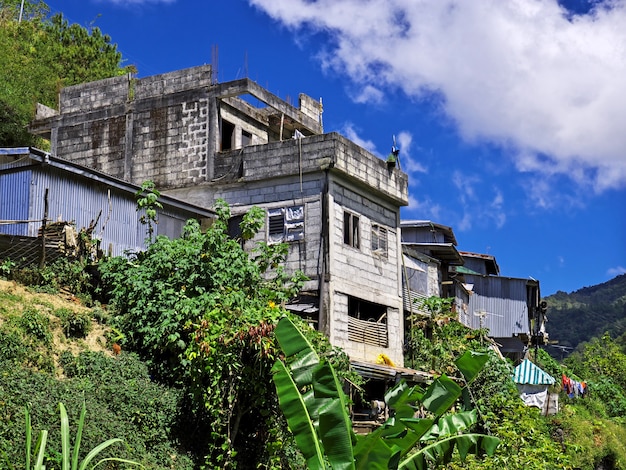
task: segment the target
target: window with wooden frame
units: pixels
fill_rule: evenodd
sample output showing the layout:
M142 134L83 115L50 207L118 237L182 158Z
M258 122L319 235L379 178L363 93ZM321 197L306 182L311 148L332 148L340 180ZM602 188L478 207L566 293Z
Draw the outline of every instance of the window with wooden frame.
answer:
M373 224L371 230L371 242L372 252L384 257L388 257L388 234L387 229L379 225Z
M268 242L272 243L289 242L301 240L304 238L304 206L293 206L287 207L270 209L267 211L268 217L267 221L268 237Z
M355 214L346 211L344 214L344 243L355 248L359 249L360 247L359 217Z

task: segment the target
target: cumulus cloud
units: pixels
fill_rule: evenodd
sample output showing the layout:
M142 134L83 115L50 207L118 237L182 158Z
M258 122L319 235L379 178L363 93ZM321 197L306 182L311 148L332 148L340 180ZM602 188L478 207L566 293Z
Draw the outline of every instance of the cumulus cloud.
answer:
M413 99L437 97L443 111L456 125L461 135L469 142L494 142L510 150L520 171L545 171L567 175L579 183L592 186L597 192L626 186L626 133L622 130L626 117L626 88L622 79L626 74L626 0L597 1L589 13L573 15L553 0L475 0L462 2L422 0L248 0L279 22L294 29L307 28L327 35L330 43L320 56L324 66L346 75L364 91L357 98L379 101L385 87L401 90Z

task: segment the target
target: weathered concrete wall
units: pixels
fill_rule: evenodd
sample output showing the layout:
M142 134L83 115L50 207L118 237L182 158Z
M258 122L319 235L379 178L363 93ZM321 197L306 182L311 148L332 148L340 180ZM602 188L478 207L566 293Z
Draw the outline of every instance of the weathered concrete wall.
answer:
M53 128L53 154L137 184L149 179L162 189L178 186L195 184L206 180L208 141L208 109L207 88L211 83L211 66L203 66L135 80L125 75L62 89L60 99L60 115L43 118L43 125Z
M125 75L68 87L62 88L60 94L60 114L65 114L84 113L125 103L129 97L130 84L132 80L129 75Z
M375 363L379 354L384 354L390 358L396 365L402 367L404 363L403 352L403 327L401 310L394 308L388 308L387 312L388 320L388 333L389 347L385 348L366 343L351 341L348 338L348 295L339 291L335 291L332 298L333 326L331 338L331 343L336 346L342 348L349 356L353 360Z
M399 243L397 225L398 215L391 207L374 200L369 199L349 188L335 182L331 187L333 198L330 233L331 239L330 263L332 298L332 321L331 343L346 349L352 359L373 362L380 353L386 354L398 365L403 365L403 349L402 345L403 331L402 303L398 251ZM352 341L348 337L348 318L347 299L349 295L360 299L387 307L387 317L388 347L384 348ZM346 209L359 216L359 229L360 239L359 248L355 248L344 243L344 213ZM376 253L372 249L372 228L373 224L380 225L387 230L387 257Z
M389 171L384 161L336 133L331 133L296 139L248 147L216 156L215 171L216 178L235 180L241 178L248 182L272 179L277 177L310 173L318 173L328 167L332 173L340 173L342 177L348 179L367 193L378 192L377 196L389 199L397 205L406 205L408 201L408 180L407 175L398 170Z
M318 262L322 232L321 197L323 180L319 175L306 175L301 182L297 176L273 179L271 186L266 182L257 181L249 184L241 182L227 185L203 185L171 190L167 194L190 203L204 207L213 206L215 199L223 199L229 203L232 215L243 214L255 205L266 210L285 207L304 205L305 227L304 240L289 242L289 252L285 265L286 272L292 273L298 270L302 271L311 279L304 285L304 290L317 292L320 266ZM269 242L267 234L267 215L266 222L254 239L249 242L250 247L260 241Z

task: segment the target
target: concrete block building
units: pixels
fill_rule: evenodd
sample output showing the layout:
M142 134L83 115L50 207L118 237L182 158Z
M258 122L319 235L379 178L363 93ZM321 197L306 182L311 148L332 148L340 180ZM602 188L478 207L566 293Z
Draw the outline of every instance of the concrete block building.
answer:
M40 105L30 131L50 139L52 154L136 184L151 179L163 193L201 207L210 207L220 197L231 205L234 232L240 216L254 205L266 209L266 224L256 241L289 243L287 270L302 270L309 278L300 297L286 306L306 317L330 338L332 344L344 348L353 360L372 364L383 354L399 367L403 365L403 319L401 269L400 207L408 204L408 179L406 174L337 133L323 133L321 102L301 93L297 108L247 79L215 84L210 65L139 79L127 75L61 89L58 111Z

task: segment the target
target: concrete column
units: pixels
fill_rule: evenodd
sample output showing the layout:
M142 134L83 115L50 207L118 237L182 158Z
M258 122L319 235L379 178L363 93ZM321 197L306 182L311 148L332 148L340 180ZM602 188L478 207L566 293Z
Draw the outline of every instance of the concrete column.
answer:
M207 133L208 131L207 146L206 177L207 181L211 181L214 177L214 163L215 155L218 149L220 136L219 127L219 99L212 93L208 93L208 112Z
M126 114L125 133L124 137L125 141L124 158L124 180L133 182L132 177L133 142L134 116L134 111L132 107L128 107Z

